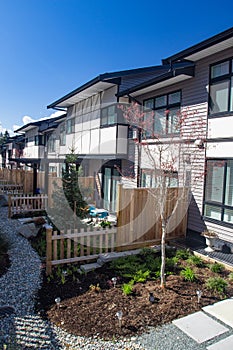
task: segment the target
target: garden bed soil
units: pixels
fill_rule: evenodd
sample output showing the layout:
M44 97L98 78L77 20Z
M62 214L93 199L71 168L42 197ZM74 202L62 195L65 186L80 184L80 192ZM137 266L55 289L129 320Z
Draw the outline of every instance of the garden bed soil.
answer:
M205 286L205 282L208 277L216 277L216 273L211 272L207 267L199 268L195 267L195 272L198 278L195 282L186 282L179 274L167 276L166 289L161 289L159 280L149 280L144 283L136 283L134 286L134 293L129 296L124 295L121 288L124 281L119 278L115 289L112 283L112 277L116 276L115 271L110 269L109 265L106 264L101 268L83 275L78 274L66 277L66 283L62 284L60 280L54 279L48 282L45 276L42 287L38 293L37 311L44 317L63 329L72 334L83 336L97 336L104 339L108 339L138 335L147 330L149 325L155 327L200 310L204 306L214 303L222 299L233 295L233 284L229 279L227 289L224 296L209 290ZM123 312L122 324L120 325L116 315L119 310ZM203 293L199 304L197 301L197 290L201 290ZM149 302L149 293L152 292L155 298L155 303ZM61 298L61 303L58 305L54 302L57 297ZM227 271L221 273L221 277L227 277Z

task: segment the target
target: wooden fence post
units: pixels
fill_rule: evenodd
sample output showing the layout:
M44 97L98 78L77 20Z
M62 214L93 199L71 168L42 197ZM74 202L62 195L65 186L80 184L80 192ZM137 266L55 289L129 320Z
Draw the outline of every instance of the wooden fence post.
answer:
M48 225L45 225L46 231L46 275L50 275L52 272L52 230L53 232L52 226Z

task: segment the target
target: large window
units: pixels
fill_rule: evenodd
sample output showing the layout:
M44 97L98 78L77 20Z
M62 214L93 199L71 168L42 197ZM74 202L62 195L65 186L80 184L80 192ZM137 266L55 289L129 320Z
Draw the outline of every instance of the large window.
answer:
M211 219L228 223L233 224L233 160L207 160L207 169L205 191L204 212L204 216Z
M167 135L168 134L175 134L180 132L180 128L179 119L181 103L181 91L177 91L172 93L166 94L149 99L144 101L144 122L146 134L146 137Z
M75 118L71 118L73 119L68 119L66 123L66 130L67 134L70 134L75 132Z
M44 135L35 135L35 140L34 138L35 142L36 147L37 146L44 145L45 141L44 143Z
M117 123L117 107L115 104L101 109L101 125L103 126L115 124Z
M142 169L141 172L141 186L143 187L150 188L154 188L158 187L158 180L155 175L155 172L151 169ZM178 173L176 172L172 172L170 173L164 173L164 175L162 175L164 178L166 182L166 186L169 187L178 187Z
M209 110L209 114L212 115L225 113L233 111L233 59L228 59L227 61L221 62L210 67L210 87Z
M49 136L48 134L47 148L48 152L55 152L55 145L56 139L55 134L50 134Z
M62 146L66 145L66 136L65 123L64 123L60 125L60 145Z

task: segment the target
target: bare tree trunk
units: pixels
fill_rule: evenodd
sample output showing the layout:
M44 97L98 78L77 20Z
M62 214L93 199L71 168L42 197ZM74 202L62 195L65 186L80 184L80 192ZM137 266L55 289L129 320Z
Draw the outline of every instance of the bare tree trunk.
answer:
M165 273L166 259L165 243L166 241L166 224L164 219L162 219L162 229L161 246L161 261L160 278L160 287L164 289L166 285Z

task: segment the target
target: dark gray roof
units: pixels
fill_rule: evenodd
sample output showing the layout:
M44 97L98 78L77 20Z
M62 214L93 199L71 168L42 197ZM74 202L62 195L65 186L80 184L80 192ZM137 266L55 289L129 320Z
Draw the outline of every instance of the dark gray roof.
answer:
M187 57L192 55L200 51L206 50L212 46L216 45L233 37L233 27L230 28L218 34L199 43L179 52L173 55L162 60L163 65L164 64L168 64L172 62L184 59Z
M161 66L161 67L160 71L159 68L154 74L154 76L149 76L140 83L138 84L133 84L128 88L119 90L118 96L124 96L147 87L158 83L167 80L171 78L182 74L183 75L194 76L194 71L195 67L194 63L190 62L180 62L172 65L167 65Z

